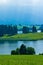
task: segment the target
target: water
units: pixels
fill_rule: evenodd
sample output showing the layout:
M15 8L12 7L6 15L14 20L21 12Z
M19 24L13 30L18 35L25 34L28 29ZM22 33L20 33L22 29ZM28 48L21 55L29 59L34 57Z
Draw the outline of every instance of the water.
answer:
M11 50L15 50L17 48L21 48L19 47L23 44L27 46L25 47L33 47L35 49L36 53L36 54L43 53L43 40L38 40L40 41L21 41L9 42L0 43L0 54L11 54Z

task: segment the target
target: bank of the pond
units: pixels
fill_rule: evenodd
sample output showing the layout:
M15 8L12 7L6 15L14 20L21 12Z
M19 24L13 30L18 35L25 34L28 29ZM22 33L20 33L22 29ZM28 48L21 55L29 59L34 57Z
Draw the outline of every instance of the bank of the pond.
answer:
M34 41L39 40L43 40L43 33L30 33L26 34L19 34L11 36L7 36L5 35L1 37L0 36L0 41Z

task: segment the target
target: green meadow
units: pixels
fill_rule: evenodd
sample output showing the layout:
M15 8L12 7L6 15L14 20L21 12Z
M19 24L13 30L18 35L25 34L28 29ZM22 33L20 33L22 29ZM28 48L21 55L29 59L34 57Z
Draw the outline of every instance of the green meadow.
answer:
M26 41L24 40L29 41L34 40L32 41L37 40L43 40L43 33L29 33L27 34L19 34L11 36L5 35L1 37L0 36L0 40L4 40L11 41L9 40L18 41Z
M9 56L5 55L7 56L1 55L0 56L0 65L43 65L43 56L39 55L41 56L37 55L16 55L12 56L8 55Z

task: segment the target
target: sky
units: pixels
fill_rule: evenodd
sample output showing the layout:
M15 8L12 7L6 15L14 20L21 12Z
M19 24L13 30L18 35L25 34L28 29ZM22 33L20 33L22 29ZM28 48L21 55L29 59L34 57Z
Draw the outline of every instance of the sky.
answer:
M30 24L28 25L35 24L43 24L43 0L0 0L0 24Z

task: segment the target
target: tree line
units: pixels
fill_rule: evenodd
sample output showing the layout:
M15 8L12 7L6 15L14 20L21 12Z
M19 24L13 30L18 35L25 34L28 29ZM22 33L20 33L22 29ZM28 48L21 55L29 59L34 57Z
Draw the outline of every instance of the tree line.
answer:
M23 33L29 33L30 31L29 32L29 27L25 26L23 26L23 30L22 28ZM35 26L33 24L32 31L33 33L37 32L37 30Z
M7 25L9 26L5 25L0 25L0 36L2 36L6 34L10 35L14 35L18 33L17 32L18 30L16 24L15 26Z
M10 35L14 35L17 34L18 30L18 29L17 25L11 26L13 25L0 25L0 36L2 36L6 34ZM29 33L29 27L25 26L24 25L22 29L23 33ZM32 32L37 32L37 30L35 26L32 27Z

